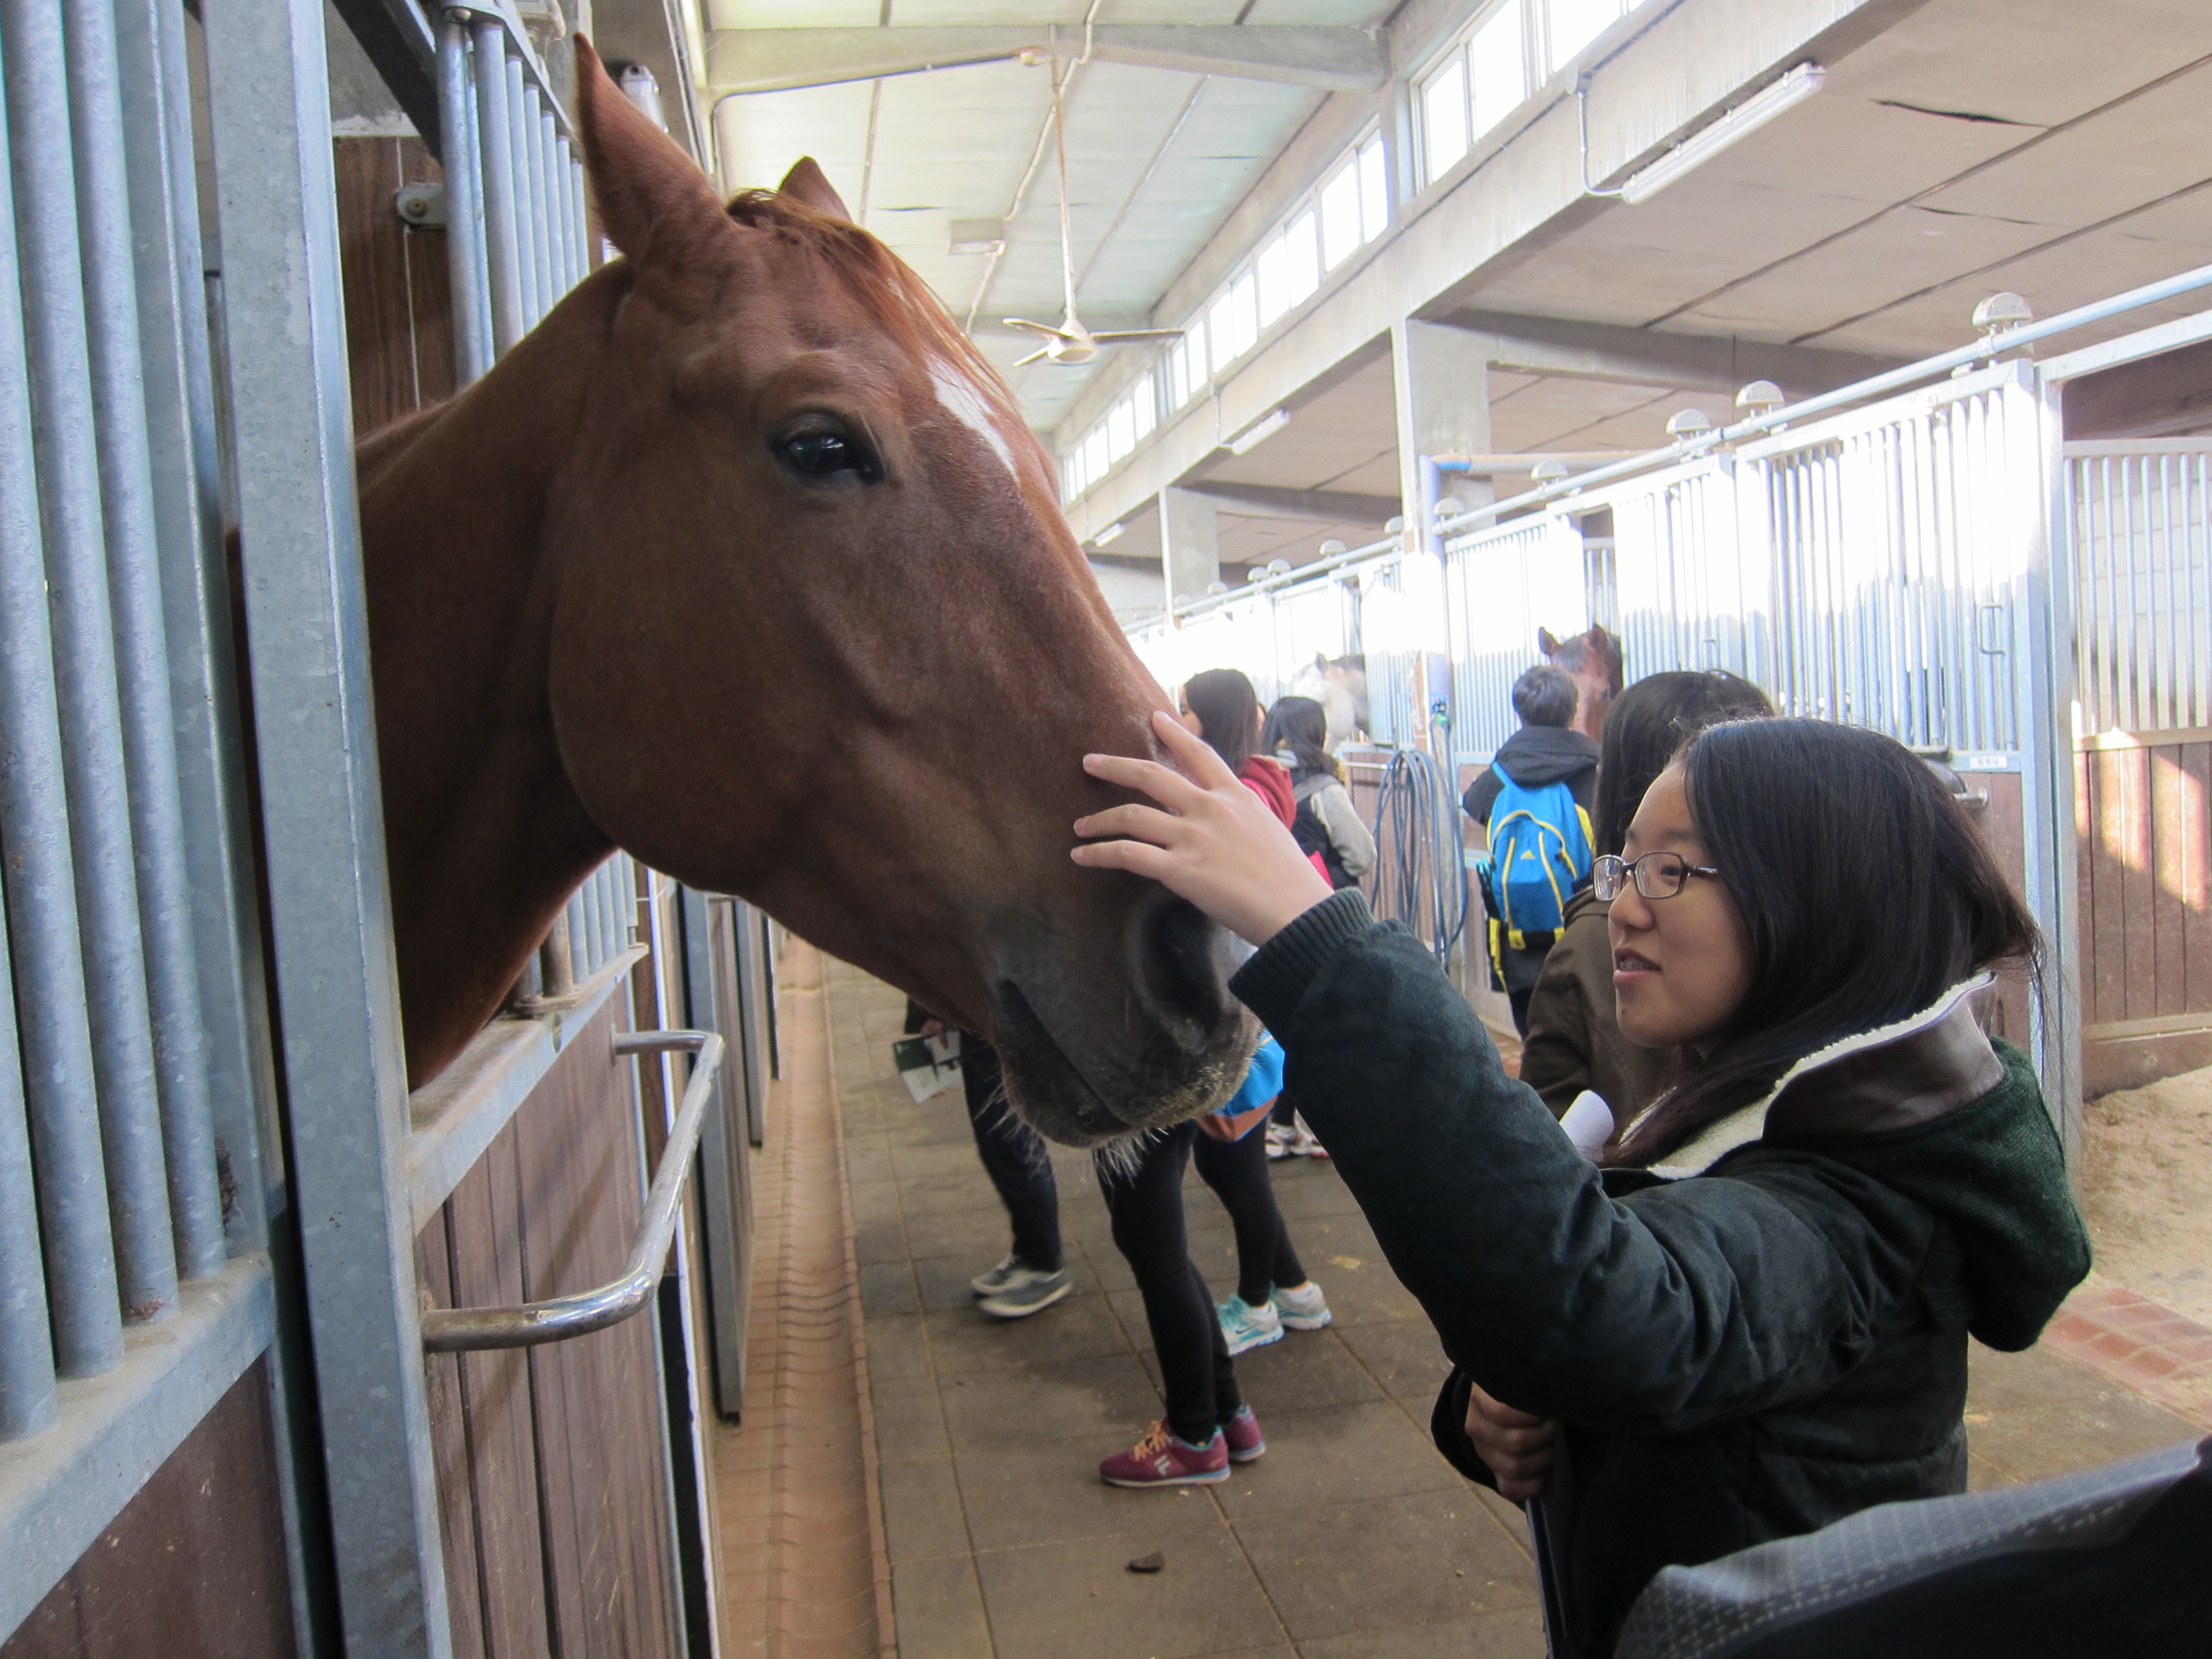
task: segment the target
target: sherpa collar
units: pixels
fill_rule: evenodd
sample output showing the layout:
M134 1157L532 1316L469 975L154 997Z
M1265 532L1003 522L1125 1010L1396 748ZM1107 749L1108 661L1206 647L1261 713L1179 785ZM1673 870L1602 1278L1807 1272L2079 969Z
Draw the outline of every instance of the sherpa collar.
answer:
M1665 1179L1679 1179L1701 1173L1727 1153L1766 1135L1771 1120L1778 1137L1795 1139L1879 1133L1927 1121L1990 1092L2002 1079L2002 1066L1973 1017L1969 998L1993 981L1986 971L1949 988L1929 1006L1899 1022L1839 1039L1796 1061L1761 1099L1713 1123L1650 1171Z

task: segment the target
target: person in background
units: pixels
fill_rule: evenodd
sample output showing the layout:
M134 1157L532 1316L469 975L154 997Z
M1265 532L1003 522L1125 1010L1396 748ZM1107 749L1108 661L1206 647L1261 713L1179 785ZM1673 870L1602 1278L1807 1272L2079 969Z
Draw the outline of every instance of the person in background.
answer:
M978 1155L1009 1216L1012 1232L1012 1249L998 1265L969 1280L980 1310L999 1319L1018 1319L1036 1313L1068 1295L1072 1282L1064 1267L1055 1182L1047 1143L1012 1110L1004 1097L1000 1064L995 1049L979 1035L962 1031L959 1057L964 1099ZM948 1028L909 999L906 1026L908 1032L939 1038Z
M1616 1020L1613 950L1607 921L1610 908L1586 887L1571 900L1528 1001L1520 1074L1556 1115L1564 1115L1586 1089L1603 1098L1619 1126L1625 1126L1683 1073L1686 1058L1679 1049L1645 1048L1623 1037ZM1651 785L1686 743L1708 726L1732 720L1771 715L1772 705L1759 687L1723 671L1663 672L1637 681L1614 700L1605 727L1592 816L1594 848L1598 855L1620 854L1631 818Z
M1215 1113L1197 1121L1200 1134L1194 1144L1193 1165L1231 1215L1238 1259L1238 1289L1217 1311L1230 1356L1280 1340L1286 1330L1316 1330L1327 1327L1334 1318L1322 1292L1302 1267L1276 1201L1267 1166L1269 1152L1264 1135L1255 1133L1268 1118L1282 1092L1284 1055L1279 1045L1264 1035L1237 1094Z
M1140 1489L1224 1481L1231 1462L1249 1462L1265 1453L1264 1437L1235 1376L1232 1352L1281 1338L1284 1315L1273 1297L1277 1272L1296 1276L1285 1306L1317 1328L1329 1320L1326 1304L1297 1262L1267 1178L1264 1152L1257 1144L1238 1157L1236 1147L1264 1115L1279 1089L1279 1059L1269 1076L1265 1045L1237 1096L1204 1127L1188 1121L1154 1133L1137 1145L1133 1162L1126 1147L1101 1152L1096 1165L1115 1243L1137 1280L1161 1374L1166 1413L1130 1450L1102 1460L1100 1475L1108 1484ZM1180 698L1181 723L1210 747L1285 829L1296 815L1288 772L1256 750L1261 722L1255 691L1240 671L1214 669L1192 678ZM1235 1301L1218 1309L1189 1254L1182 1187L1185 1167L1199 1147L1200 1173L1230 1211L1239 1245L1240 1291ZM1247 1288L1260 1297L1256 1306L1243 1298ZM1257 1164L1258 1181L1250 1180L1247 1164Z
M1462 796L1463 810L1488 832L1493 805L1509 781L1528 791L1564 782L1576 807L1587 815L1594 805L1600 750L1595 740L1571 729L1579 696L1574 680L1562 670L1544 663L1528 669L1515 682L1510 696L1522 727L1497 750L1491 765L1471 782ZM1493 963L1510 1002L1516 1030L1525 1037L1528 1029L1528 1004L1553 939L1549 933L1528 936L1524 945L1501 943L1493 952Z
M1333 887L1340 889L1355 884L1375 867L1377 849L1372 834L1357 814L1336 762L1326 749L1327 714L1321 703L1310 698L1291 695L1278 700L1268 712L1261 738L1261 749L1272 754L1290 775L1297 812L1291 828L1303 850L1320 855Z
M1279 698L1268 711L1260 742L1290 772L1297 812L1291 827L1301 848L1319 859L1334 889L1355 885L1374 869L1378 854L1373 836L1360 818L1344 785L1340 766L1326 747L1328 717L1324 707L1315 699L1294 695ZM1279 1099L1266 1132L1266 1155L1271 1161L1295 1156L1327 1158L1327 1150L1297 1118L1288 1097Z

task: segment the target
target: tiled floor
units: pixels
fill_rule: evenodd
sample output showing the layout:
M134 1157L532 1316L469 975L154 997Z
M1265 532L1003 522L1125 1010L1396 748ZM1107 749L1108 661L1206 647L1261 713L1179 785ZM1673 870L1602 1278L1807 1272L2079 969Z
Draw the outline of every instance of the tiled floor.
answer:
M1425 1424L1443 1361L1417 1306L1386 1267L1361 1217L1328 1164L1300 1160L1276 1167L1278 1193L1303 1259L1328 1294L1338 1323L1243 1356L1238 1370L1268 1437L1269 1454L1223 1486L1175 1493L1119 1492L1097 1482L1097 1460L1130 1443L1160 1406L1139 1300L1111 1241L1086 1157L1060 1151L1055 1159L1075 1294L1034 1319L1004 1325L974 1310L966 1279L1005 1251L1006 1222L976 1159L957 1091L915 1106L889 1066L903 1003L857 972L829 963L827 1012L842 1118L897 1647L904 1659L1183 1659L1227 1654L1332 1659L1540 1655L1544 1649L1520 1513L1462 1480L1431 1448ZM2045 1350L2010 1357L1977 1348L1969 1419L1977 1485L2032 1479L2195 1437L2201 1431L2074 1360ZM1188 1201L1194 1256L1222 1295L1233 1279L1231 1235L1217 1200L1194 1180ZM1137 1576L1127 1562L1158 1550L1165 1571Z

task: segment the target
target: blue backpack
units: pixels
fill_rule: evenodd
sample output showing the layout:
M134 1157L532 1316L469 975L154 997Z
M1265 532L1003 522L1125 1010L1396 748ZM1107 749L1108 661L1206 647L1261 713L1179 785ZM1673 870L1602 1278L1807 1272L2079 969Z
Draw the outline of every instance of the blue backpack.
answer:
M1492 766L1503 786L1492 807L1489 822L1490 866L1488 892L1495 908L1495 916L1514 948L1526 948L1530 934L1555 933L1564 926L1566 904L1577 889L1589 879L1594 858L1590 821L1564 781L1529 789L1517 783L1500 768Z

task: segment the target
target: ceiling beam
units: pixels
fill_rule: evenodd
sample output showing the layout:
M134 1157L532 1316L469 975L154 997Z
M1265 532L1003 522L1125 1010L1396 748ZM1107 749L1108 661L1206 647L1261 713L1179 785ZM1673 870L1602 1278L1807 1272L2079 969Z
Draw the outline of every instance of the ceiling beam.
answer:
M1224 510L1243 516L1290 519L1379 527L1401 512L1401 502L1394 496L1200 479L1179 486L1189 492L1212 498Z
M409 0L333 0L335 9L398 105L434 156L443 156L437 74L438 44L421 11Z
M1073 30L1059 37L1046 25L739 29L714 31L708 39L708 83L718 94L785 90L902 75L1080 48L1092 60L1347 91L1373 90L1389 77L1385 46L1377 33L1349 27L1162 24L1096 26L1080 45Z
M1489 363L1508 372L1732 394L1743 385L1764 378L1796 398L1849 385L1899 366L1900 361L1864 354L1528 315L1463 310L1434 320L1491 337Z

